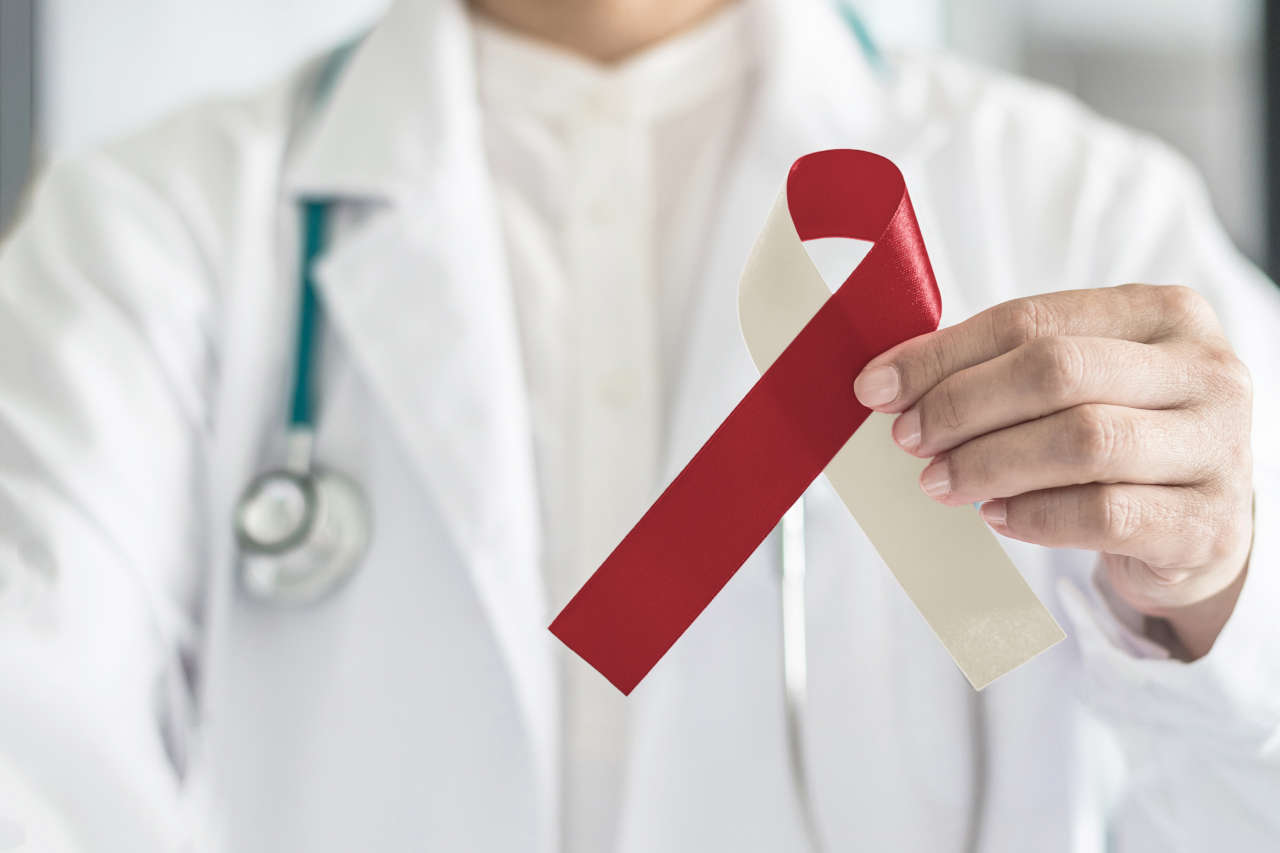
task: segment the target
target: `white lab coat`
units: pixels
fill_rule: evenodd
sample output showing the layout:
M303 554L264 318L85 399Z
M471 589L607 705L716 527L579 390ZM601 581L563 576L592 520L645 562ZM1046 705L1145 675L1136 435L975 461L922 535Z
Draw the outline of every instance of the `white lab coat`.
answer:
M474 105L465 17L457 3L407 0L358 46L323 106L311 106L320 61L264 94L196 107L134 138L52 171L0 258L0 772L39 793L90 849L553 851L558 747L553 639L544 628L558 605L543 595L529 430L519 350ZM767 68L725 190L670 423L666 472L673 476L755 378L737 329L734 292L742 261L794 157L817 148L860 147L888 154L903 167L943 293L947 323L1018 294L1137 281L1190 283L1212 298L1256 381L1257 530L1252 567L1240 604L1213 652L1193 665L1157 659L1093 595L1091 555L1009 544L1016 561L1072 637L987 690L980 705L824 481L809 490L809 786L826 850L961 851L977 804L982 851L1264 850L1280 846L1280 472L1275 445L1280 364L1280 294L1229 247L1191 173L1162 146L1108 125L1054 92L937 57L892 57L890 77L878 76L824 3L760 4ZM808 850L785 744L775 541L767 541L634 694L619 852ZM254 472L279 461L296 319L297 196L340 195L341 223L318 273L326 322L317 456L363 484L375 516L373 547L360 574L330 601L292 613L262 609L237 594L230 520L235 496Z

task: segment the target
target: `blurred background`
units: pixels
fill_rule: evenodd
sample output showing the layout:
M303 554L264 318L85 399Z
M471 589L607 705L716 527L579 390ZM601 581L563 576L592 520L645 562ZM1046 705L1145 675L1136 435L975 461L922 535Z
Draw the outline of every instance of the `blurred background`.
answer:
M855 0L874 35L885 45L941 48L1066 88L1103 114L1161 136L1189 157L1205 175L1220 216L1239 246L1275 277L1280 277L1280 167L1269 176L1267 162L1280 163L1280 132L1280 0L874 0ZM39 165L130 129L180 103L203 94L238 90L272 78L315 50L369 24L387 0L12 0L0 0L0 232L7 225L32 173Z

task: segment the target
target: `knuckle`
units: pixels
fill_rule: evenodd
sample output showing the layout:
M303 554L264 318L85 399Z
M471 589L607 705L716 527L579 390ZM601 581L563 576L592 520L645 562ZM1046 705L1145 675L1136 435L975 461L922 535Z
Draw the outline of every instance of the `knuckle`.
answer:
M1207 303L1201 295L1192 288L1184 285L1164 285L1158 287L1158 291L1167 309L1177 313L1197 313L1207 307Z
M1075 407L1066 432L1066 453L1070 461L1081 467L1092 470L1098 469L1115 456L1121 442L1121 429L1116 420L1108 414L1104 408L1092 404Z
M1208 536L1201 540L1206 543L1204 547L1204 562L1214 564L1227 560L1237 552L1239 545L1238 532L1234 529L1220 530L1214 535Z
M952 495L986 495L987 485L991 482L992 468L990 456L980 444L976 446L971 445L960 448L948 454L948 468Z
M965 420L960 400L951 382L945 382L937 387L935 394L927 395L922 418L922 432L930 427L940 428L945 431L952 432L960 429Z
M1043 397L1055 403L1062 403L1074 398L1083 384L1086 367L1081 349L1075 342L1063 337L1047 337L1035 340L1026 345L1026 365L1025 374L1030 378L1035 390Z
M941 348L932 342L928 342L921 346L909 348L895 362L902 384L898 400L922 400L945 377L946 361Z
M1117 487L1105 486L1099 489L1097 493L1098 504L1096 514L1104 539L1109 549L1119 548L1132 541L1141 530L1144 523L1144 511L1141 503L1126 490Z
M924 349L924 367L923 376L909 377L907 381L909 386L908 391L912 393L923 393L943 380L947 375L947 363L941 346L931 345Z
M1014 300L1004 304L994 317L998 344L1003 351L1009 351L1043 336L1047 323L1043 307L1032 298Z
M1046 493L1030 494L1011 499L1009 503L1008 520L1010 527L1026 535L1041 536L1051 533L1055 523L1056 514L1054 510L1052 497Z
M1027 532L1039 536L1057 540L1072 527L1072 515L1064 490L1049 490L1023 497L1026 503L1025 508L1021 515L1020 522L1026 525Z
M1213 311L1207 300L1193 288L1181 285L1167 285L1158 287L1158 297L1167 316L1177 324L1187 323L1198 326L1203 324L1213 317Z
M1252 538L1254 524L1252 510L1252 500L1237 501L1228 497L1217 512L1204 511L1198 514L1198 526L1202 535L1197 538L1206 543L1206 562L1217 563L1233 557L1240 551L1243 544Z
M1177 513L1176 523L1180 534L1179 539L1182 545L1178 552L1166 555L1166 564L1184 566L1205 564L1227 556L1233 541L1226 527L1229 523L1222 514L1215 511L1206 498L1201 496L1192 500Z
M1247 401L1252 399L1252 378L1248 367L1228 347L1211 349L1206 356L1215 389L1229 399Z

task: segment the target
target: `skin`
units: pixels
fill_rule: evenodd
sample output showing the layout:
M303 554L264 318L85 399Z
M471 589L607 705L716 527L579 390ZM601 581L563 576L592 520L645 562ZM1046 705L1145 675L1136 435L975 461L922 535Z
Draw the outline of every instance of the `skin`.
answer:
M1208 302L1187 287L1127 285L1119 287L1057 293L1009 301L953 326L906 341L872 360L854 382L858 400L873 410L899 414L892 429L895 440L907 453L932 460L921 475L921 489L948 506L982 501L981 516L1001 535L1046 546L1098 551L1107 582L1124 601L1147 617L1148 634L1187 661L1206 655L1228 619L1244 581L1253 528L1250 441L1251 388L1248 371L1232 351Z
M698 24L732 0L470 0L473 9L510 29L568 49L583 56L602 62L613 62Z

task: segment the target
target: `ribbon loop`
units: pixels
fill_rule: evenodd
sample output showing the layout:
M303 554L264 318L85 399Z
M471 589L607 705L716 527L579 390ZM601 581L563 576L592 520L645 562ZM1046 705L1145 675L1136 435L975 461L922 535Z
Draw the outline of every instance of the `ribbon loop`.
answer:
M915 485L920 463L888 444L882 430L858 430L871 413L853 396L852 381L872 358L901 341L936 329L942 312L940 297L901 173L888 159L866 152L834 149L805 156L792 166L783 196L773 208L747 262L739 287L739 313L748 347L763 375L554 621L550 630L624 693L630 692L690 625L824 468L839 494L971 681L978 687L1062 638L1061 632L970 508L964 518L926 498ZM801 243L821 236L873 240L873 247L834 294L830 293Z

